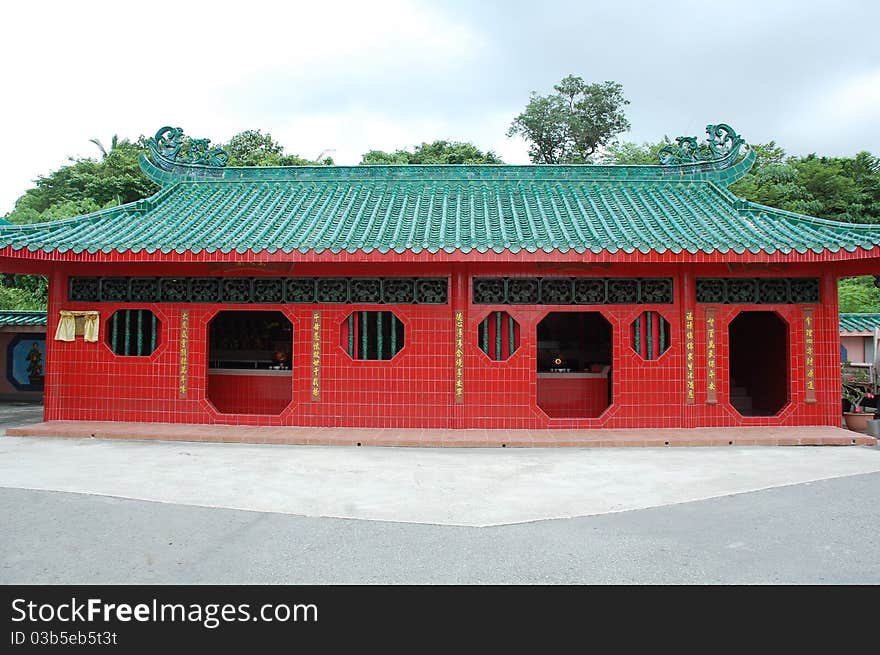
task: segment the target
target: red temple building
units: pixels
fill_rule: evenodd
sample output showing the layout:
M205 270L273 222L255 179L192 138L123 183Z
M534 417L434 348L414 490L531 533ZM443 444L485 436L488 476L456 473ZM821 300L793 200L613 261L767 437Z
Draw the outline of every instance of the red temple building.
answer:
M152 140L140 166L162 189L149 198L88 215L36 225L0 225L0 270L50 276L44 388L46 419L283 426L411 428L606 428L841 425L837 277L878 272L880 227L837 223L770 208L738 198L726 188L749 171L756 157L728 125L709 126L707 143L684 137L664 149L657 165L229 167L226 154L203 140L187 140L179 128L162 128Z

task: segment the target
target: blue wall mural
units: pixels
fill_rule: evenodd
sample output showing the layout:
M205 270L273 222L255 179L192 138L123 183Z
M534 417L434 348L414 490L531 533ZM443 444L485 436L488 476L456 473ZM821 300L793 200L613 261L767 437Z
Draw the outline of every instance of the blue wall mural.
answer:
M12 339L7 348L7 378L12 385L23 391L42 391L44 386L45 368L46 364L45 355L45 334L19 334Z

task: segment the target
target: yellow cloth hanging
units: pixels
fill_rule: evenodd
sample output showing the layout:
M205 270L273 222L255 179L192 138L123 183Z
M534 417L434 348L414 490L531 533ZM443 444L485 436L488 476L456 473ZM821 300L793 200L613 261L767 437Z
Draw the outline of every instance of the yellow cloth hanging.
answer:
M55 335L55 340L72 342L75 338L75 318L73 312L61 310L60 314L60 318Z
M81 334L86 342L97 342L99 331L99 313L96 311L74 311L60 310L60 319L56 331L55 340L64 341L74 341L77 334L77 318L81 318L82 324Z
M85 315L83 333L85 342L98 342L99 322L99 316L98 312L86 312Z

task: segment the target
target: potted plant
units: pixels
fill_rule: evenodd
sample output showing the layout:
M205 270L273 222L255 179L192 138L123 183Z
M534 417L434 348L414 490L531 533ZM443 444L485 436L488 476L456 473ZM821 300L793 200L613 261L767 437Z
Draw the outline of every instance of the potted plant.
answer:
M863 433L867 432L868 421L874 420L874 412L866 412L862 404L867 399L875 398L874 387L869 370L865 368L853 367L847 362L842 367L842 397L849 403L850 411L844 411L844 420L848 429Z

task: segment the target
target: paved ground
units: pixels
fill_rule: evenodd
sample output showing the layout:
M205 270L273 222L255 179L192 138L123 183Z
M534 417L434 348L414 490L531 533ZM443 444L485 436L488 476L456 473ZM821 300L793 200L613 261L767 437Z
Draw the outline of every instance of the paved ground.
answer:
M854 474L880 472L880 449L861 447L749 447L626 449L467 449L375 448L128 441L18 437L0 438L0 487L78 492L171 503L329 517L474 526L480 526L589 515L658 506Z
M97 438L199 442L303 445L408 447L491 448L532 447L646 447L821 445L878 445L874 437L831 426L775 426L708 428L596 429L512 429L452 429L318 428L313 427L224 425L53 420L9 428L6 435L19 436Z
M880 527L880 450L865 447L548 450L437 450L199 444L1 437L0 446L0 583L869 583L880 584L880 560L876 555ZM39 407L0 407L0 427L32 419ZM250 511L217 507L234 502ZM592 514L548 521L535 518ZM165 502L142 500L166 493ZM361 519L325 517L330 512Z
M0 583L656 583L880 583L880 560L877 556L880 474L867 474L665 507L581 518L477 528L319 518L183 506L66 493L0 489L0 514L5 518L0 538Z

